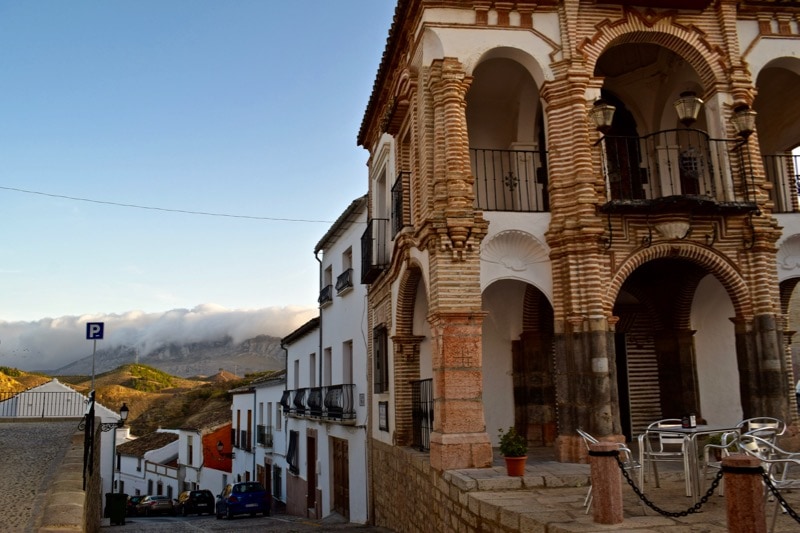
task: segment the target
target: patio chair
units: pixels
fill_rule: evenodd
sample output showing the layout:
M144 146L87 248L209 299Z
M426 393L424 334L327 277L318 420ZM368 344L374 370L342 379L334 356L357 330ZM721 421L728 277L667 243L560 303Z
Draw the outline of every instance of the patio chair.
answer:
M721 462L723 458L728 456L737 449L737 443L739 436L739 432L725 432L720 435L720 443L716 444L710 443L705 445L703 449L703 461L704 465L701 486L701 495L705 490L705 482L707 478L708 469L717 470L721 469ZM724 486L721 480L718 489L718 496L724 496Z
M740 434L750 434L758 436L767 440L774 444L776 443L778 437L784 434L786 430L786 426L785 422L777 418L771 417L756 417L743 420L736 426L740 428Z
M635 471L640 470L641 466L635 459L630 449L621 443L617 443L620 453L620 460L623 464L626 471L632 476ZM588 452L590 449L590 444L596 444L600 441L594 437L581 429L577 429L578 434L582 437ZM592 493L592 486L590 485L585 498L583 505L586 509L585 512L587 515L591 507L593 498ZM640 501L645 511L644 503Z
M660 488L658 469L658 462L679 462L683 464L686 496L692 496L691 482L689 474L691 461L685 451L685 436L681 433L672 433L653 430L659 429L678 428L682 427L682 421L678 419L663 419L650 424L645 431L638 438L642 467L640 471L640 489L643 489L645 478L645 470L650 473L651 468L654 474L656 487Z
M764 469L768 475L771 484L779 492L788 492L794 489L800 489L800 453L785 451L770 441L752 434L746 434L739 437L738 444L741 451L760 460ZM777 518L777 514L780 503L776 500L769 532L774 531ZM772 492L765 486L765 505Z

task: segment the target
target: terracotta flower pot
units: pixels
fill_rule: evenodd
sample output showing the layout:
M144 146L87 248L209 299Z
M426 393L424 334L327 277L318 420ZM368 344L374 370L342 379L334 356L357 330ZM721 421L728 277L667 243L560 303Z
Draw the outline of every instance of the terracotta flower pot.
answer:
M505 456L504 458L505 460L507 471L508 476L515 476L519 477L524 476L527 456L519 457L511 457Z

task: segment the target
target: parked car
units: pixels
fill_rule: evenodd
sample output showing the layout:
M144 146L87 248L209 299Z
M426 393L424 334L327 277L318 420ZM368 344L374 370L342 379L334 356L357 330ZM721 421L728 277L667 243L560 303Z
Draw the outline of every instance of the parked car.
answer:
M258 513L263 513L264 516L269 516L270 512L270 501L269 496L265 488L259 482L240 482L232 485L227 485L222 493L217 497L216 506L216 518L221 519L224 515L229 519L233 519L236 514L249 514L253 516Z
M137 511L138 515L151 516L157 514L168 514L175 515L175 507L172 499L167 496L147 495L137 504Z
M132 495L127 498L126 508L126 512L127 516L137 516L138 514L137 510L137 506L144 497L144 495Z
M178 497L176 508L176 512L184 516L193 513L201 514L205 513L212 514L215 512L215 499L213 493L209 490L192 490L182 492Z

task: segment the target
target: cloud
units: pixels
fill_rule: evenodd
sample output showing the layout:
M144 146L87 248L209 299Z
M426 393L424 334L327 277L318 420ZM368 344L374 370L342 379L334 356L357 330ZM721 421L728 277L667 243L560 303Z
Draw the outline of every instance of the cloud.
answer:
M0 321L0 365L14 367L24 370L51 370L92 354L94 342L86 339L86 323L91 322L104 322L104 339L97 341L97 350L127 346L136 347L143 355L170 343L186 343L213 340L229 335L236 343L260 335L283 337L316 315L318 309L298 307L274 307L258 309L240 309L232 310L213 304L203 304L191 309L174 309L166 312L150 313L131 311L121 314L67 316L28 322L12 322Z

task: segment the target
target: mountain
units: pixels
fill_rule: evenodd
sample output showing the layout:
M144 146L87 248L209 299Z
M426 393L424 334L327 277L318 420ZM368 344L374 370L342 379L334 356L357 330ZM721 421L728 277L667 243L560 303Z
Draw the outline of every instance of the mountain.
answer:
M235 344L231 337L227 336L214 341L196 342L182 344L170 343L143 354L135 347L125 346L97 350L94 358L95 375L106 372L127 364L138 363L151 366L172 375L183 377L206 376L217 374L222 370L240 376L251 373L275 370L283 370L285 366L285 355L280 346L280 338L266 335L261 335ZM92 356L87 356L57 369L45 373L58 376L71 375L92 375Z

